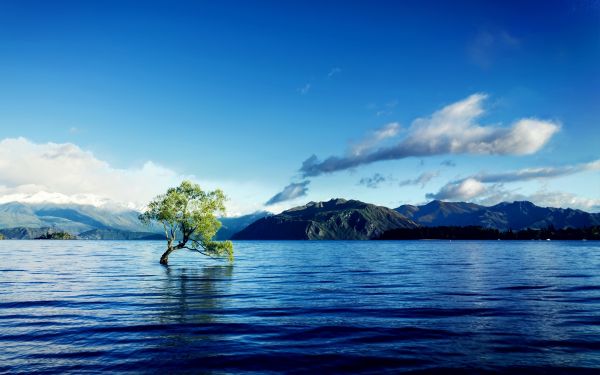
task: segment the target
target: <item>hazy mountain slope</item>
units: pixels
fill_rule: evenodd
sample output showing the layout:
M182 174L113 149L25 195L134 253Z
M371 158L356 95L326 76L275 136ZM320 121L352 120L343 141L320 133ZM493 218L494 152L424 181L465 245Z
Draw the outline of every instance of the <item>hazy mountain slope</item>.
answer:
M38 216L44 216L57 217L84 224L92 228L113 228L132 231L150 231L138 219L139 211L119 208L109 208L97 207L89 205L79 205L69 204L65 205L47 204L35 204L30 206Z
M261 211L250 214L236 217L232 217L220 218L222 225L220 229L217 233L215 237L216 240L226 240L230 239L235 234L245 228L249 225L262 218L273 214L265 211Z
M25 227L39 228L44 226L44 222L37 216L32 208L28 205L16 202L11 202L0 205L0 228Z
M154 226L148 227L141 224L138 219L138 211L119 208L101 208L89 205L38 203L33 204L27 203L11 202L0 205L0 229L16 229L6 238L34 238L49 228L56 231L64 231L77 236L82 233L97 230L96 237L106 235L110 240L116 235L112 231L119 231L122 238L124 232L138 233L131 236L141 236L140 233L159 232L158 227ZM37 234L32 236L28 232Z
M397 212L388 208L374 205L354 200L333 199L327 202L311 202L306 205L290 209L280 214L266 217L258 220L233 236L234 239L243 240L279 240L325 239L334 240L363 240L377 237L387 230L402 227L416 227L416 224Z

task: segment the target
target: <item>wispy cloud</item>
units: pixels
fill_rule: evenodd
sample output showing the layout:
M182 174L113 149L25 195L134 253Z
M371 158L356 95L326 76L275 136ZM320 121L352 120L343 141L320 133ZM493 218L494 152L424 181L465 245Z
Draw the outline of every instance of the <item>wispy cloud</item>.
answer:
M386 178L380 174L375 172L374 176L361 178L360 182L359 180L359 185L363 185L369 188L373 188L374 189L379 187L381 183L385 182Z
M375 111L375 115L378 117L391 115L398 104L398 100L391 100L384 104L380 105L374 103L368 104L367 109Z
M440 165L448 167L455 167L456 165L456 163L451 160L448 159L441 162Z
M338 67L335 67L331 69L327 75L327 79L328 77L329 79L335 76L336 75L341 74L342 70L342 69Z
M268 200L265 204L267 206L291 200L307 195L308 190L309 180L296 183L292 183L288 185L280 192L276 194Z
M473 63L484 69L490 68L498 57L503 54L518 49L521 44L521 40L513 35L504 30L496 31L483 30L477 33L473 39L469 43L467 49L468 56Z
M401 131L401 126L397 123L389 123L381 128L374 131L358 143L351 147L351 155L357 157L365 153L371 152L373 149L387 139L393 138Z
M519 181L523 181L535 179L550 178L565 176L591 170L600 170L600 159L591 162L565 166L553 167L527 168L519 170L492 174L486 173L482 173L472 176L483 183L501 183Z
M423 188L427 185L427 183L431 181L431 180L439 175L439 171L431 171L427 172L424 172L414 179L409 179L399 182L399 186L420 185L422 189Z
M305 95L308 94L312 86L311 83L306 83L305 85L299 88L298 87L298 91L301 95Z
M537 179L547 179L560 177L588 171L600 170L600 159L591 162L557 167L526 168L518 170L498 173L480 173L447 183L436 193L431 193L427 194L427 198L431 199L450 200L468 200L479 199L488 201L494 201L500 199L502 195L507 195L507 191L503 189L503 184L507 183L532 180Z
M358 144L366 144L371 147L354 148L346 156L332 156L320 161L317 156L313 155L304 161L300 169L301 174L306 177L344 170L379 161L401 159L413 156L426 156L450 154L477 154L522 155L534 153L541 149L560 128L559 123L531 118L518 119L512 126L506 127L489 125L484 127L475 121L484 114L483 103L488 96L484 94L474 94L463 100L447 106L427 117L414 120L403 139L394 145L373 149L377 142L372 142L373 136ZM397 129L393 136L397 134Z

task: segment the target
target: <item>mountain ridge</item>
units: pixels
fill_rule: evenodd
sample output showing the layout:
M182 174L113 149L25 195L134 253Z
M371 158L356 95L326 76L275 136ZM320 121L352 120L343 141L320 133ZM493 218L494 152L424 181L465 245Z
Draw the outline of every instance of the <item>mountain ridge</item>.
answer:
M338 198L322 202L312 202L292 208L275 215L265 211L260 211L237 217L221 217L222 227L216 236L215 240L238 239L370 239L390 229L420 226L477 226L504 231L553 227L557 229L590 227L600 225L600 213L589 213L581 210L566 208L541 207L527 201L504 202L491 206L462 202L448 202L435 200L423 205L403 205L393 210L389 208L359 201ZM107 240L162 239L163 235L159 226L148 227L138 222L139 211L124 209L110 209L88 205L68 204L8 202L0 205L0 231L6 239L31 239L39 237L49 231L64 231L82 239Z
M399 212L419 224L425 226L480 226L484 228L491 228L501 230L541 229L552 226L558 229L571 228L580 228L600 225L600 213L589 213L581 210L568 208L540 207L528 201L502 202L492 206L484 206L471 203L459 202L447 202L435 200L421 206L405 205L395 208Z
M233 236L233 240L254 239L277 240L301 240L330 239L363 240L376 238L387 230L397 228L417 227L416 224L392 209L355 200L348 200L337 198L324 202L310 202L305 205L291 208L279 214L261 218Z

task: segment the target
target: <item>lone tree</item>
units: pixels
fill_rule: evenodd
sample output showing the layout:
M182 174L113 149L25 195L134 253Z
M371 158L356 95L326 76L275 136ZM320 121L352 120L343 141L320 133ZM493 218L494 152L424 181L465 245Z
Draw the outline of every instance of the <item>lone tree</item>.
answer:
M184 181L177 187L168 189L167 193L155 197L148 205L147 210L138 217L143 223L149 225L155 222L163 226L167 242L167 248L160 260L160 264L167 265L169 255L173 252L180 249L187 249L213 258L226 256L229 260L233 262L233 246L231 241L216 242L211 240L222 225L215 215L218 213L225 214L224 204L226 197L221 190L206 192L202 190L200 186L189 181Z

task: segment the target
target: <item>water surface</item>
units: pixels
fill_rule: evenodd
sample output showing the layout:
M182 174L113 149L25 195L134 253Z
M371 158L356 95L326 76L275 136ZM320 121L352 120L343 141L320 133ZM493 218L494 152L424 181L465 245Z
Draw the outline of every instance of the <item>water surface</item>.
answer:
M457 370L475 373L597 373L600 368L600 242L409 241L387 242L236 242L236 260L233 266L189 253L174 253L168 269L157 264L164 246L163 242L63 241L0 241L0 372L91 373L101 372L162 373L185 372L225 373L246 372L326 373L337 372L391 373L406 372L426 373Z

